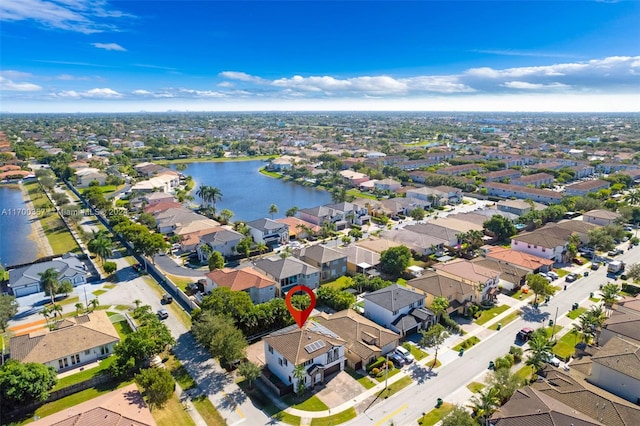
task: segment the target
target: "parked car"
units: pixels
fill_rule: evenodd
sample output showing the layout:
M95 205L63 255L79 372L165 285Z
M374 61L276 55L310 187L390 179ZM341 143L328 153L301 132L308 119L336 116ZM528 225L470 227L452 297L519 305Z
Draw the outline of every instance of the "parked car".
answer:
M559 276L556 272L550 271L546 273L546 274L554 280L558 279L559 277Z
M407 364L409 364L415 361L415 359L413 355L407 349L402 346L398 346L395 350L395 353L399 355L405 360Z
M542 276L544 278L549 282L552 282L553 280L554 279L545 273L538 273L538 275Z
M600 266L601 265L597 262L593 262L591 266L591 270L598 270Z
M572 259L572 262L578 265L584 265L585 262L581 259L579 258L576 258Z
M135 271L139 272L141 269L142 268L140 264L138 263L134 264L133 263L132 267Z
M173 297L165 293L166 294L163 294L161 301L162 304L169 304L173 302Z
M553 356L553 354L547 353L544 361L554 366L555 367L559 367L561 362L557 357Z
M157 311L157 315L160 320L164 320L164 319L168 318L169 314L168 315L168 310L163 308Z
M393 362L395 366L399 368L405 364L406 363L405 359L399 354L397 353L393 353L389 356L389 360Z
M578 275L574 273L570 273L565 277L565 281L568 282L573 282L577 280L578 279Z
M527 328L523 328L517 333L516 338L516 340L520 341L525 342L529 340L534 331L533 329L526 327Z

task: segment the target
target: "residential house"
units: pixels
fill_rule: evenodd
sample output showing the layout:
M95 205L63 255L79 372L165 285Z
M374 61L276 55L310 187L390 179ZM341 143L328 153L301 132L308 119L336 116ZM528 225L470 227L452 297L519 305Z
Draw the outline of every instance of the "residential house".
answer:
M357 241L354 245L365 248L374 252L380 254L384 251L389 249L389 248L401 246L403 244L382 238L371 237L364 240Z
M243 291L248 293L253 303L256 304L264 303L276 297L277 293L277 285L275 281L263 274L252 268L248 267L243 269L233 269L227 268L214 270L204 275L207 283L204 288L205 292L211 291L213 288L224 287L234 291Z
M432 223L417 223L419 224L405 226L404 230L426 235L437 238L444 241L444 246L454 247L459 244L458 237L460 233L458 230L450 228L446 226L437 225Z
M346 202L342 202L338 203L325 205L325 207L333 211L332 216L334 216L331 221L338 224L340 220L345 220L349 224L353 224L362 225L369 221L370 219L368 208L354 203Z
M302 209L298 211L299 218L307 222L309 222L315 225L322 226L325 224L335 223L337 229L343 229L347 227L348 223L343 212L331 208L326 206L317 206L315 207Z
M75 172L76 182L76 186L80 188L86 188L90 186L92 182L96 182L100 186L104 186L107 178L106 174L95 168L83 168Z
M246 224L250 231L250 234L256 244L265 244L269 246L276 246L288 243L289 241L289 228L287 224L266 218L264 218L248 222Z
M94 311L90 313L57 321L51 329L44 329L10 338L10 345L11 358L24 363L32 362L52 367L58 372L77 367L106 357L113 353L114 347L121 339L105 311Z
M575 172L575 179L580 179L588 177L593 176L595 172L595 168L593 166L587 165L576 165L578 166L573 166L569 168Z
M482 172L484 169L483 165L479 164L461 164L463 165L451 166L442 168L437 170L436 173L442 175L456 176L463 175L467 174L473 171Z
M244 237L244 235L232 229L224 227L217 227L202 231L204 233L199 238L199 242L196 247L197 254L201 262L205 262L209 259L205 252L202 251L202 246L206 244L210 247L211 251L216 251L226 258L233 256L236 252L236 247Z
M588 378L589 382L618 396L636 404L640 401L640 344L638 341L628 340L618 337L614 337L607 341L600 351L591 357L591 373Z
M535 173L528 175L515 179L513 179L509 182L513 185L522 186L528 186L539 187L552 184L555 179L553 175L545 173Z
M132 383L128 385L57 412L31 422L31 426L65 426L69 425L78 426L95 426L99 424L117 426L153 426L157 425L136 384Z
M420 201L420 205L425 208L431 207L431 205L436 206L441 206L449 204L458 204L463 200L462 191L457 188L446 186L438 186L436 187L423 187L411 189L406 192L406 197L412 199Z
M356 371L364 368L379 357L383 356L392 351L398 346L400 336L396 333L381 326L350 309L348 309L332 314L321 313L315 320L320 324L333 332L345 341L345 351L346 365Z
M623 171L627 169L629 165L623 163L602 162L604 163L599 163L596 167L597 172L606 174L610 174Z
M589 193L597 192L601 189L606 189L610 187L610 183L607 181L599 179L595 179L574 183L565 187L565 195L572 196L585 196Z
M276 222L283 224L288 226L289 232L289 240L301 240L306 239L314 235L319 233L321 231L321 227L319 226L295 217L283 217L285 218L276 219Z
M472 260L471 262L498 272L500 275L498 286L501 288L512 291L512 290L516 290L526 283L526 276L531 272L524 268L511 264L501 262L494 259L480 257Z
M519 216L523 215L533 210L542 210L547 207L541 204L535 203L530 203L526 201L520 200L501 200L496 205L498 210L518 215Z
M343 170L338 173L353 187L357 187L364 182L365 182L371 179L365 174L357 172L350 170Z
M506 265L513 265L526 270L530 273L546 272L552 269L554 261L547 258L545 258L509 248L494 246L488 246L488 248L485 252L484 256L488 259L494 260Z
M487 268L464 259L456 259L449 262L437 264L433 265L434 269L442 275L455 279L459 279L466 283L473 285L479 294L479 299L475 300L479 303L486 302L493 302L497 296L500 273L492 269Z
M443 198L448 205L454 205L458 204L462 202L463 198L462 190L458 188L444 185L440 185L433 188L438 191L442 194L441 198Z
M455 215L451 215L446 217L436 219L430 221L430 223L437 226L441 226L445 228L451 229L459 233L466 233L473 230L476 231L483 231L483 223L491 218L484 217L482 223L473 222L475 221L466 220L464 216Z
M560 237L544 232L537 230L519 234L511 238L511 249L515 251L526 253L542 258L552 260L555 262L563 262L566 251L566 246L568 242L566 237Z
M343 370L345 363L345 347L346 341L330 330L317 322L309 320L300 329L296 324L272 333L263 339L266 367L285 384L291 386L294 391L301 387L305 388L314 386L325 382L330 376ZM295 377L294 370L300 366L304 367L304 376L300 379Z
M309 264L314 266L320 270L320 281L323 282L335 280L347 273L347 256L338 251L323 245L318 244L299 249L294 251L294 256Z
M380 254L376 252L355 244L350 244L347 246L339 246L334 248L347 257L347 274L351 275L355 275L359 273L366 273L376 268L380 262Z
M616 305L611 308L611 313L605 322L598 337L598 342L600 346L606 345L608 341L615 337L618 337L636 344L640 345L640 312L622 308Z
M74 287L87 283L87 278L89 274L83 262L74 253L66 253L61 257L45 262L37 263L27 266L11 270L9 270L9 283L8 287L15 297L20 297L39 292L44 291L41 287L41 274L47 270L53 268L58 272L58 280L61 282L66 281L70 281Z
M414 252L420 255L425 256L435 253L443 252L448 242L449 241L429 234L414 231L414 230L404 228L406 229L398 230L385 230L380 233L380 237L394 242L400 245L404 245Z
M473 303L481 301L481 296L476 286L468 283L456 277L452 277L438 273L438 271L427 271L420 277L409 280L406 284L408 289L423 294L425 298L424 306L431 306L436 297L441 297L446 298L449 302L448 314L464 314L469 306Z
M601 226L604 226L616 223L622 216L621 214L607 210L592 210L583 214L583 221L589 223Z
M274 159L269 162L267 168L271 170L279 172L292 169L295 160L293 157L287 156L283 156Z
M535 202L539 202L547 204L553 204L561 202L562 198L562 194L554 191L527 187L496 182L485 182L480 187L486 189L488 195L509 198L529 199Z
M515 169L505 169L484 174L485 180L487 182L492 182L496 181L501 182L508 181L519 178L522 175L520 171Z
M374 184L374 188L381 191L389 191L394 192L401 188L402 185L401 182L391 179L386 178L388 179L377 180Z
M320 273L319 269L300 260L294 257L289 257L283 258L279 257L264 258L255 260L248 264L240 266L241 268L251 266L276 281L277 295L282 296L292 287L298 285L303 285L315 290L319 285L320 277Z
M183 235L195 232L201 229L218 227L220 224L217 222L183 207L177 208L170 208L166 210L155 213L156 225L158 231L162 234L168 234ZM190 228L184 228L196 222L201 223Z
M428 329L435 321L435 315L429 310L424 307L424 295L406 288L397 284L369 293L364 296L364 315L368 318L380 325L390 329L398 333L404 337L411 335L421 329Z

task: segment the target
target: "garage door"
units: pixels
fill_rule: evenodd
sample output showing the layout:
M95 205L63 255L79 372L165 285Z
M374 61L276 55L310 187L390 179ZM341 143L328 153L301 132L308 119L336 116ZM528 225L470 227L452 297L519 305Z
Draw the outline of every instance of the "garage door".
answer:
M15 296L16 297L26 296L27 295L36 293L40 291L40 287L39 284L34 284L36 285L32 285L20 287L16 289L12 289Z
M340 371L340 363L337 364L325 370L324 374L325 376L325 380L332 374Z

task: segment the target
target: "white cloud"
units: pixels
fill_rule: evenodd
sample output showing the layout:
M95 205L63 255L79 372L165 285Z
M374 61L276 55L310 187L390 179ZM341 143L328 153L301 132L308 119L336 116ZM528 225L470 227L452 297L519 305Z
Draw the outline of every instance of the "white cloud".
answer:
M42 87L35 84L24 82L15 82L7 78L0 76L0 90L5 91L28 92L38 91L42 90Z
M152 92L145 90L140 89L138 90L134 90L132 93L136 95L152 95Z
M248 74L243 72L229 71L225 71L220 73L219 72L219 76L223 78L228 79L242 81L246 82L263 83L267 81L259 77Z
M100 49L103 49L111 51L124 51L128 50L116 43L92 43L93 46Z
M231 82L225 81L217 84L218 87L227 88L231 88L235 86L235 84Z
M541 84L532 83L520 81L509 81L502 84L503 87L514 89L534 90L547 89L566 89L570 87L570 86L561 83Z
M0 76L5 77L8 79L13 79L11 80L20 79L24 79L33 77L34 76L30 73L14 70L0 70Z
M113 19L131 16L122 12L109 9L106 0L3 0L0 4L0 21L34 21L46 28L60 29L88 34L118 29L112 21Z
M78 92L74 90L64 91L59 92L54 94L54 97L69 98L90 98L113 99L123 98L122 94L112 89L108 88L95 88L85 91Z

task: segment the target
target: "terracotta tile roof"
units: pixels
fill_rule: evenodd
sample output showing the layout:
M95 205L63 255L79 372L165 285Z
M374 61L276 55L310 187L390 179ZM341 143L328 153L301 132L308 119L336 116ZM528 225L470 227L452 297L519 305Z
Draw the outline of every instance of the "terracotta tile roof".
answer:
M277 283L266 276L251 268L246 268L239 270L226 268L221 270L215 270L204 275L207 277L218 286L226 287L234 291L241 291L253 288L263 288L275 285Z
M533 255L502 247L494 247L487 253L486 257L492 259L502 262L519 266L533 271L544 266L553 266L553 260L546 259Z
M305 226L309 228L314 232L319 232L322 228L319 226L295 217L286 217L284 218L276 219L276 223L277 222L288 225L290 235L297 236L304 232L300 226Z
M314 319L346 341L345 348L352 351L364 360L368 361L371 357L381 353L381 348L395 341L397 342L400 336L392 331L385 328L368 319L351 309L347 309L331 315L322 313L321 316Z
M183 206L179 203L175 201L171 200L163 200L154 204L148 205L144 207L144 213L150 213L152 214L157 212L161 212L173 208L182 208Z
M52 331L44 330L36 334L32 333L14 337L10 341L10 348L12 358L22 362L29 362L46 363L73 354L120 341L119 335L104 311L95 311L88 314L60 321L61 328Z
M344 346L346 342L332 331L317 322L311 320L306 322L301 329L295 324L275 332L264 338L265 342L276 350L286 359L295 365L298 365L306 361L311 360L329 351L333 347ZM321 340L325 345L316 345L317 349L309 348L308 345Z
M131 384L125 387L89 400L31 423L34 426L156 426L156 423L135 384Z

